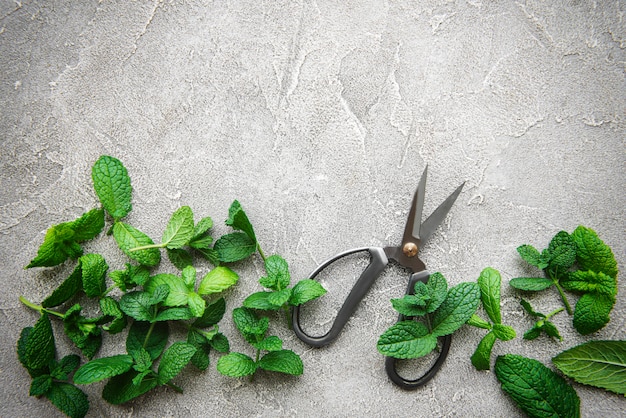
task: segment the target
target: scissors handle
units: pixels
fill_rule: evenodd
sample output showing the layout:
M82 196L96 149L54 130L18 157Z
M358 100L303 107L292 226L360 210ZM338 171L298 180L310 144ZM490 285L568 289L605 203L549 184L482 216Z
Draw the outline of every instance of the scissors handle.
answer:
M370 263L361 275L350 292L340 309L329 331L325 334L321 336L310 336L303 331L300 322L300 306L294 306L292 314L292 323L295 334L304 342L315 347L321 347L330 343L335 340L356 309L360 302L366 294L376 279L382 272L388 263L388 259L383 249L378 247L370 248L359 248L346 251L337 255L321 264L308 278L313 279L324 269L337 260L354 253L368 251L371 257Z
M397 359L392 357L387 357L385 363L386 372L391 380L397 385L403 389L408 390L414 390L423 385L433 378L442 366L448 354L451 343L451 335L442 337L442 346L438 357L429 370L420 377L413 379L405 378L399 375L396 367L397 363ZM427 282L430 275L427 271L424 271L412 274L406 293L409 294L414 294L414 289L415 285L418 281ZM397 322L402 321L406 319L404 315L400 314Z

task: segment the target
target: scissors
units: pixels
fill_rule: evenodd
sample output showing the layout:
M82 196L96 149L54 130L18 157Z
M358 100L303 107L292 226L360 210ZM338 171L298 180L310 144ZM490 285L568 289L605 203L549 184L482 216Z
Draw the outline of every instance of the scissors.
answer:
M427 219L421 222L424 200L427 171L427 166L421 177L413 198L402 240L399 246L355 248L341 253L324 262L314 271L310 274L309 279L313 279L321 272L335 262L349 255L361 252L368 252L370 256L370 262L357 281L341 307L330 329L326 334L319 336L310 336L302 328L300 324L300 306L293 307L292 318L293 328L297 336L304 342L315 347L321 347L327 345L336 339L372 285L392 260L411 272L406 293L413 294L415 285L418 281L426 283L430 275L426 270L425 265L418 256L420 247L424 244L445 218L461 191L465 183L461 185L439 205ZM395 358L387 357L385 364L386 371L390 379L401 388L408 390L413 390L425 384L434 377L445 361L451 344L451 335L440 337L441 346L438 357L427 372L419 378L413 379L403 377L399 375ZM406 320L404 316L400 314L398 321Z

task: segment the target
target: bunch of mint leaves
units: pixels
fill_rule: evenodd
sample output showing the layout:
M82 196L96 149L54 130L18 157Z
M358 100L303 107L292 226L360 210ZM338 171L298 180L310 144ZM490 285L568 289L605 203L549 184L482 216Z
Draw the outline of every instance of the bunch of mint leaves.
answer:
M268 277L260 281L274 280L283 285L288 270L286 262L277 255L265 258L247 216L237 200L232 203L226 223L237 231L222 236L214 243L210 233L213 223L210 217L203 217L195 224L192 208L181 206L171 216L158 243L137 228L124 221L132 209L132 188L128 171L117 158L101 155L92 168L93 186L103 208L90 210L74 221L54 225L48 229L35 257L25 268L58 266L70 259L77 263L73 271L39 306L21 296L22 303L40 313L40 318L34 327L24 327L17 345L18 357L33 379L30 395L46 397L69 417L83 417L89 409L88 397L76 386L106 381L101 396L112 404L125 403L159 386L166 385L179 393L183 390L172 380L190 363L202 371L209 367L211 350L223 353L230 352L230 343L218 326L226 311L226 300L219 294L238 283L239 276L225 264L244 260L258 251L265 262ZM283 350L279 337L268 337L258 346L270 352L257 362L257 366L265 370L297 375L303 371L302 359L290 350ZM111 271L102 254L84 253L81 243L96 238L103 230L108 219L112 224L108 230L129 260L122 269ZM71 354L56 362L56 351L50 318L62 320L65 334L89 361L80 367L80 356ZM102 344L102 333L119 334L126 328L130 324L123 353L94 359ZM322 287L296 284L285 304L303 303L326 293ZM180 275L154 272L161 261L161 249L165 251L170 262L180 270ZM200 279L193 264L198 256L216 266ZM171 327L182 326L187 330L187 340L170 342ZM96 301L99 314L88 318L82 305L86 301ZM274 272L268 265L282 259L280 272ZM237 327L244 330L237 316L233 313ZM81 300L62 311L63 307L75 300ZM248 331L242 331L246 340L250 341ZM269 324L269 318L258 319Z

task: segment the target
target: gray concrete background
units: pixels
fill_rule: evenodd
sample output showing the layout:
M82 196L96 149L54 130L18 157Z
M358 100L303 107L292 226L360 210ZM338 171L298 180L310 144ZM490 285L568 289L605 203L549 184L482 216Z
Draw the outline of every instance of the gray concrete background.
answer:
M215 220L214 236L230 231L223 223L231 200L238 198L251 218L266 254L279 253L289 262L294 279L303 278L326 258L351 247L394 244L400 239L411 196L426 163L430 171L424 212L429 212L463 180L467 185L446 221L423 249L422 257L431 271L441 271L452 285L476 278L486 265L501 270L504 279L535 273L521 263L514 248L526 242L543 248L556 232L589 225L614 249L621 271L624 267L625 105L626 4L622 1L231 1L84 2L78 1L0 1L0 142L0 240L3 290L0 294L0 417L61 415L48 401L28 396L30 378L16 360L15 343L22 328L33 324L37 315L17 302L20 294L39 302L72 270L71 262L57 269L24 270L50 225L69 220L98 205L91 185L90 168L101 153L122 159L132 177L134 208L127 221L158 240L172 211L184 204L192 207L197 217L209 215ZM456 335L445 367L429 385L415 392L402 392L388 381L375 346L378 335L396 320L389 299L403 293L407 274L392 268L375 285L339 339L326 349L309 349L276 318L271 329L305 360L305 375L295 379L261 373L254 382L221 377L212 365L204 374L187 368L177 380L186 392L182 396L162 387L125 406L110 406L100 398L101 384L87 386L93 416L516 416L520 413L502 392L493 373L474 371L469 358L484 332L466 327ZM518 339L495 345L494 354L519 353L549 364L552 356L587 339L577 336L566 313L554 318L566 340L525 342L520 337L532 324L518 303L520 295L504 285L503 316L518 331ZM624 416L625 398L576 384L584 416ZM228 312L258 288L263 265L258 257L232 267L242 276L238 287L228 295ZM608 327L591 336L595 339L625 339L626 304L620 296ZM114 270L126 261L110 237L100 236L85 248L103 253ZM529 297L536 309L546 312L560 306L556 292ZM324 281L332 295L339 295L351 285L341 273ZM235 350L246 350L228 315L221 323ZM123 351L122 336L106 336L100 356ZM56 326L59 355L75 352ZM366 259L349 260L345 272L365 267ZM158 271L175 271L166 261ZM200 263L197 268L204 274L211 265Z

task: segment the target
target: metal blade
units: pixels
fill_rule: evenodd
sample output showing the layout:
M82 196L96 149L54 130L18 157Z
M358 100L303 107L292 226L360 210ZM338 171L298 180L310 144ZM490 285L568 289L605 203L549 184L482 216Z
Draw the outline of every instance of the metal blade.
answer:
M413 198L403 236L403 243L417 241L420 236L420 232L422 213L424 202L426 179L428 166L426 166L421 177Z
M464 182L442 203L433 212L422 224L419 230L420 234L419 236L422 245L424 244L445 218L459 195L465 183Z

